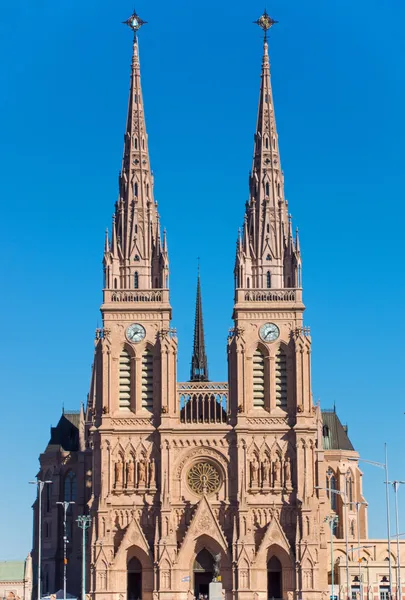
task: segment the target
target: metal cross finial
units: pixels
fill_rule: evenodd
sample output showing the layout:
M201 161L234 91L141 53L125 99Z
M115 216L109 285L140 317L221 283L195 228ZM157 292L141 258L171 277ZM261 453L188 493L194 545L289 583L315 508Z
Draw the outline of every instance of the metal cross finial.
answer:
M142 20L137 14L135 8L131 16L125 21L122 23L125 24L131 28L134 33L135 36L137 32L144 24L147 24L147 22Z
M278 21L272 19L268 14L266 9L265 8L263 15L259 17L259 19L253 22L258 25L259 25L264 32L265 34L265 39L267 39L267 32L273 25L278 23Z

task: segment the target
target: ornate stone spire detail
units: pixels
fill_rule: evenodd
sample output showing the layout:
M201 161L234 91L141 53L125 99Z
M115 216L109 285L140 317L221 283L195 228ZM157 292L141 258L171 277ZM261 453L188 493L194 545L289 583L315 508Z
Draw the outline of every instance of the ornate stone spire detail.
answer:
M249 182L250 193L246 208L243 232L238 241L235 272L236 288L274 288L278 289L300 287L300 257L296 251L294 241L289 238L291 230L287 202L284 195L284 177L281 166L270 73L270 63L268 49L267 32L275 23L266 12L256 22L265 32L257 125L254 140L254 156Z
M135 12L125 23L133 30L134 35L128 111L121 171L119 177L119 195L113 220L111 244L106 243L104 259L106 275L105 288L110 289L161 289L167 287L168 271L168 256L166 248L162 244L160 233L160 225L157 204L154 199L154 179L150 164L141 80L138 37L137 32L144 23Z
M208 367L207 358L205 350L204 329L203 323L202 302L201 291L200 270L198 270L195 319L194 336L193 352L191 364L191 370L190 381L208 381Z

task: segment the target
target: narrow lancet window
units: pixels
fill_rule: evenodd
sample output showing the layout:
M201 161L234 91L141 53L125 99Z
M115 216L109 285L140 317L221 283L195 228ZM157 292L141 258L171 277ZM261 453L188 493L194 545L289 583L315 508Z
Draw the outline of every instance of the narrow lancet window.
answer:
M269 196L270 193L269 184L270 183L266 182L265 189L266 196Z
M135 272L134 275L134 289L138 289L139 287L139 276L138 272Z
M265 402L265 380L264 359L264 355L258 348L253 355L253 408L264 408Z
M288 409L287 408L287 358L284 350L280 347L277 352L276 356L275 365L276 393L276 406L284 410Z
M126 409L130 408L131 400L131 359L129 354L127 350L123 349L120 355L119 362L119 409Z
M266 280L266 284L267 288L271 288L271 274L269 270L267 273Z
M144 353L142 357L142 409L145 409L151 412L153 411L153 354L148 348Z

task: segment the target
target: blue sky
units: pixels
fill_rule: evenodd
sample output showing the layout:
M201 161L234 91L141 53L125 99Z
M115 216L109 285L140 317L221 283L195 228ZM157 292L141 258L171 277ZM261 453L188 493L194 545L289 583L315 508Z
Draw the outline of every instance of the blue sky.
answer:
M37 473L39 452L43 451L63 408L78 408L88 392L95 329L100 323L103 241L116 198L125 124L132 36L121 23L131 12L133 3L96 0L62 2L14 0L1 7L0 50L3 57L0 102L2 129L0 140L3 251L0 255L3 276L0 306L2 321L1 393L2 421L0 444L2 491L0 501L1 560L24 557L31 548L31 506L36 490L27 483ZM364 459L383 460L383 442L388 441L392 478L404 479L404 301L404 152L405 40L403 34L405 6L400 0L307 0L275 1L266 8L281 23L272 30L270 44L274 98L287 198L302 239L305 315L313 337L313 394L325 409L336 404L341 420L348 423L351 440ZM235 0L199 2L148 0L137 5L138 13L150 23L140 33L142 75L151 156L162 223L167 227L170 255L173 322L179 333L179 380L188 379L192 340L197 257L201 257L202 286L210 375L214 381L226 378L226 335L231 324L235 241L247 197L260 79L262 41L259 29L251 23L260 15L264 5ZM370 536L384 536L384 473L364 465L364 492L369 503ZM400 528L405 530L405 513Z

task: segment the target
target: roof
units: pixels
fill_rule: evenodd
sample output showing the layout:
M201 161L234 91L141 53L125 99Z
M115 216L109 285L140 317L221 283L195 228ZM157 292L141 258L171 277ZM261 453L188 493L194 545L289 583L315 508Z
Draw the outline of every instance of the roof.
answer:
M25 560L21 561L0 561L0 582L15 582L24 580L25 566Z
M64 412L59 421L57 426L51 428L51 437L46 450L54 450L52 447L61 448L66 451L79 451L79 435L80 411L72 411L70 412Z
M353 451L355 450L348 436L348 430L347 426L343 426L335 410L322 410L323 430L323 434L322 441L324 450L340 450Z

